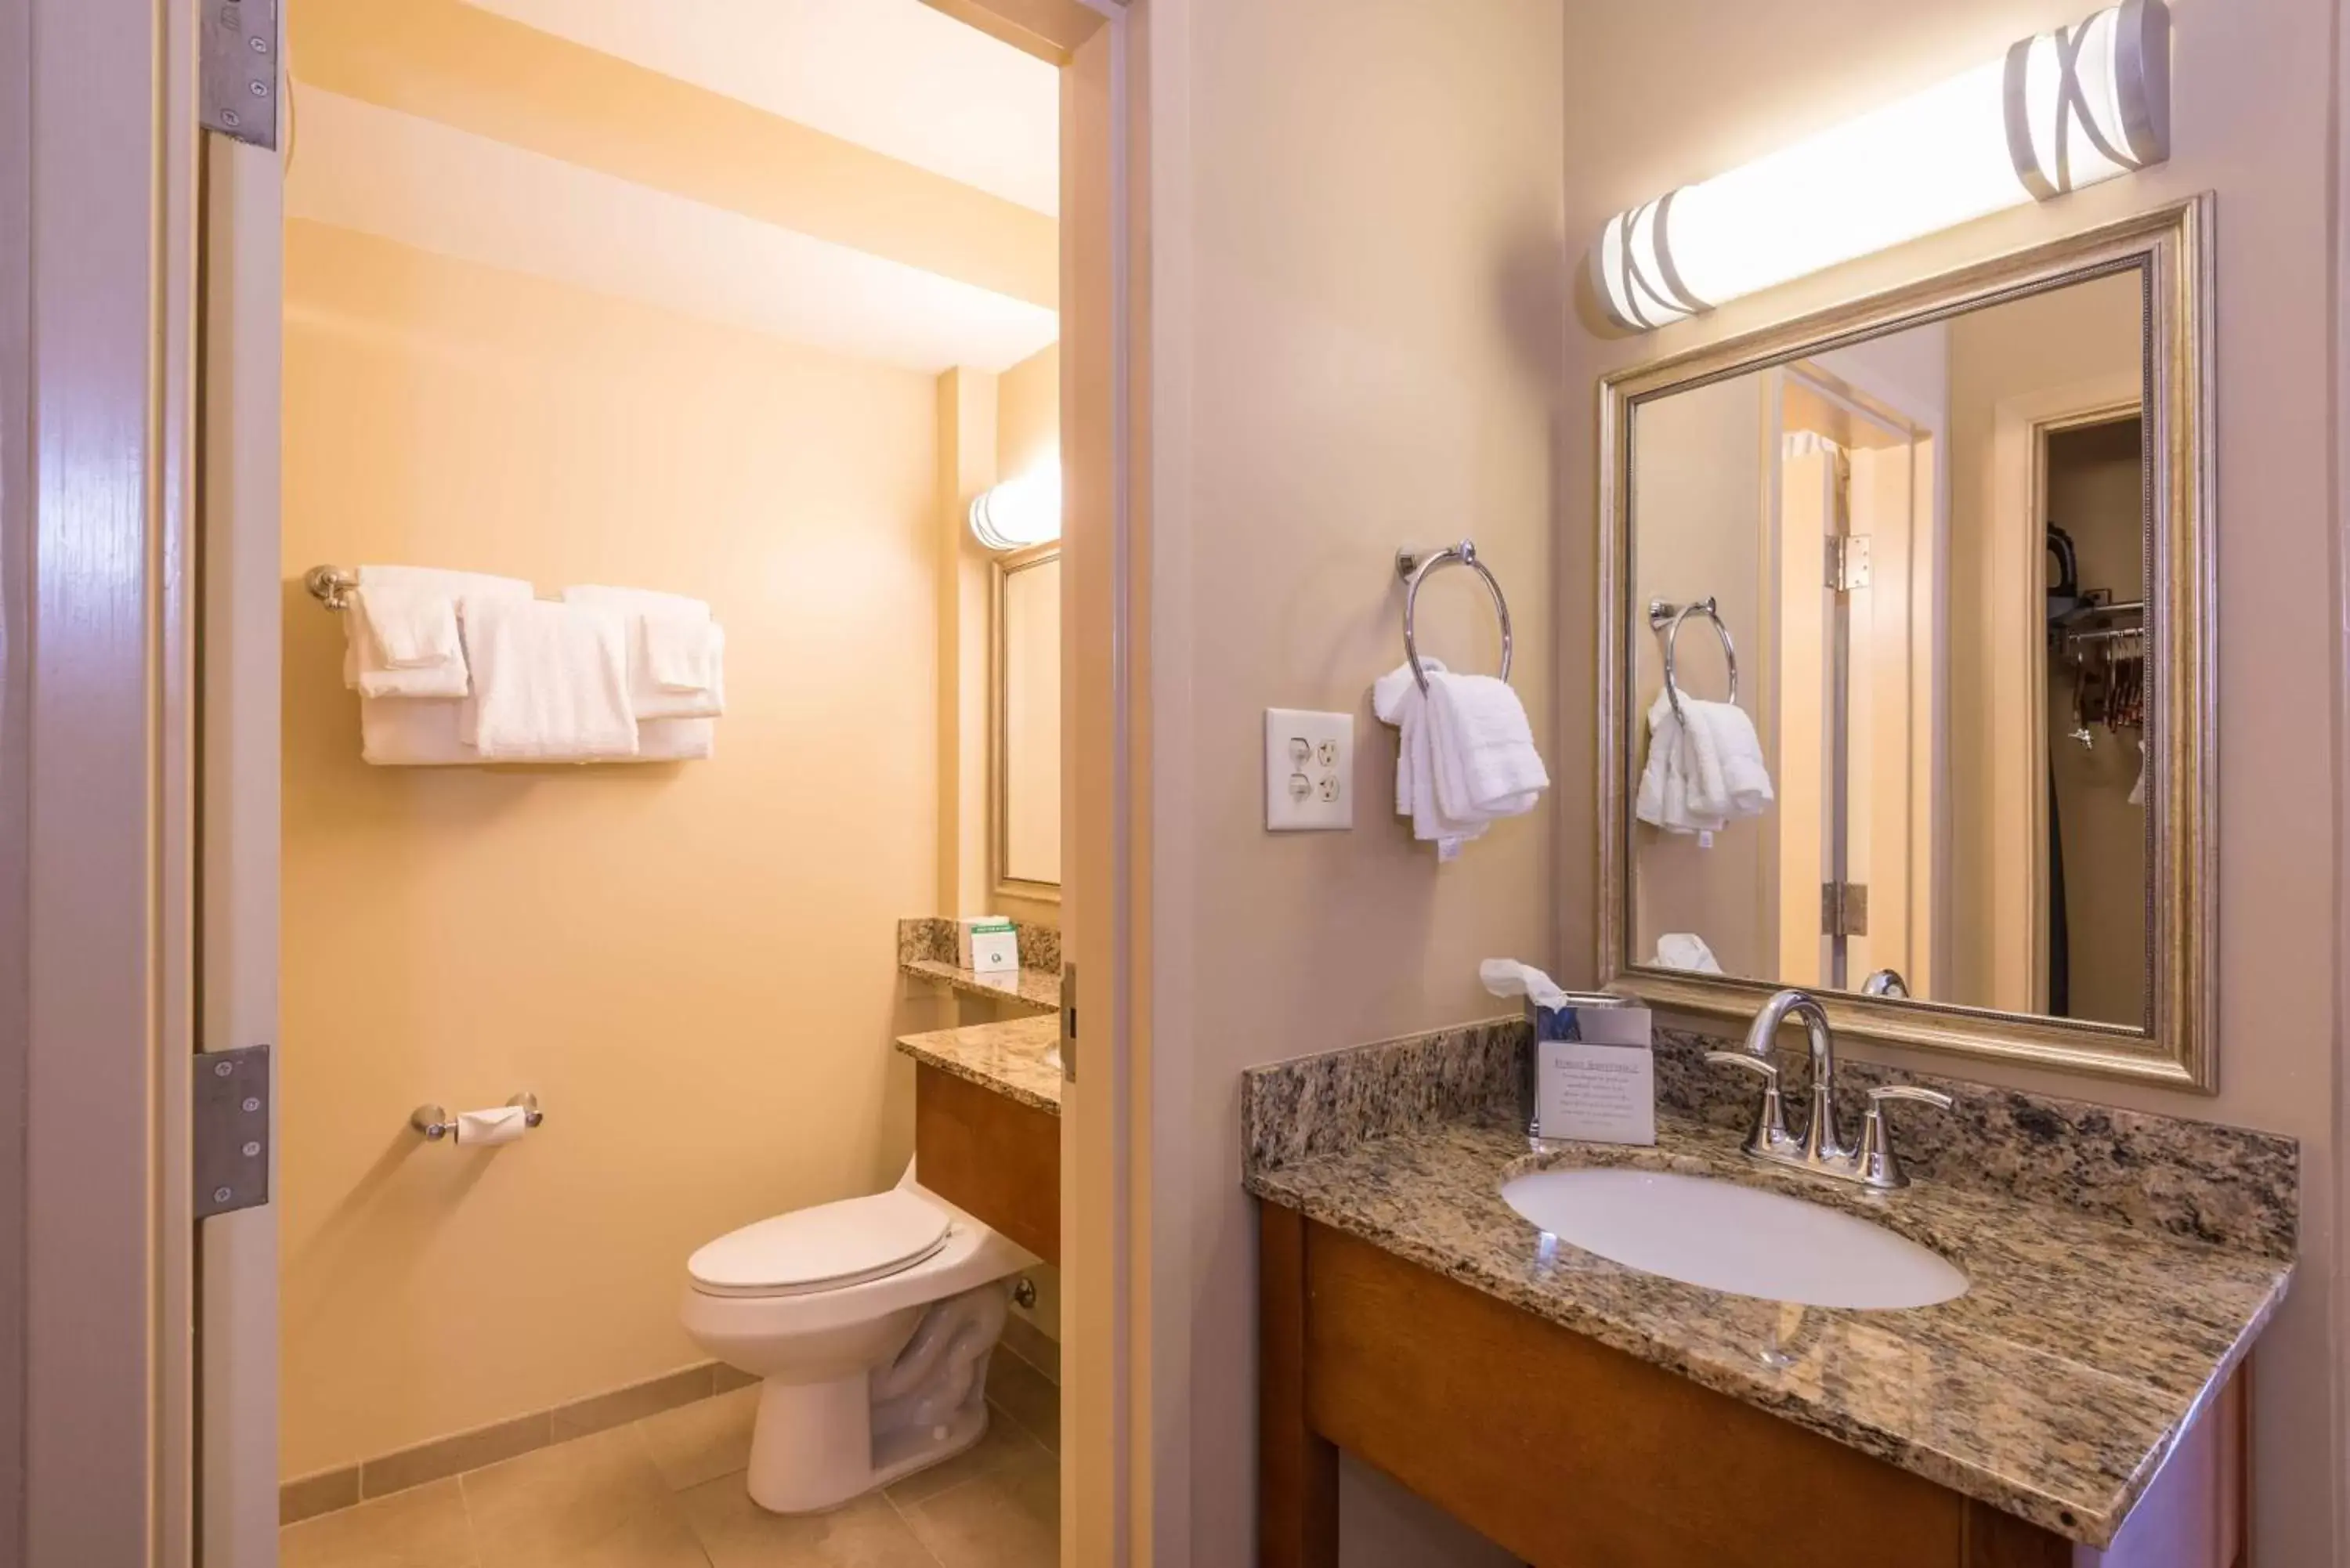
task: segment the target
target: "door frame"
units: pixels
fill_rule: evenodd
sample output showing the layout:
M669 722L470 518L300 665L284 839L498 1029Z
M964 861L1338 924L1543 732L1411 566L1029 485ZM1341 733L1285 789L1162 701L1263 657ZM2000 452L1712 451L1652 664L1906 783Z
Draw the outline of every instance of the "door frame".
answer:
M39 1568L195 1563L195 1224L186 1180L190 1062L197 1044L197 634L207 595L195 524L203 395L204 284L234 289L234 269L202 277L199 242L212 156L195 128L195 0L0 0L0 1556ZM1076 1397L1065 1399L1063 1560L1104 1564L1148 1563L1151 1459L1141 1186L1150 1109L1139 998L1147 997L1147 167L1144 161L1146 0L931 0L1063 67L1064 111L1102 132L1095 164L1064 171L1064 274L1109 309L1108 331L1064 348L1065 385L1094 386L1101 399L1064 398L1073 515L1067 558L1086 607L1065 634L1094 652L1066 711L1110 740L1069 771L1071 884L1097 888L1072 950L1086 977L1085 1070L1067 1096L1064 1227L1087 1264L1071 1273L1065 1333ZM275 1560L275 1530L242 1508L210 1568L257 1568ZM227 1247L204 1282L215 1304L221 1272L275 1268L274 1246ZM206 990L206 1021L225 1028L275 1001L251 992L233 1005ZM216 182L233 228L264 206L233 179ZM268 493L248 469L236 514ZM244 1231L274 1231L274 1217L236 1217Z
M1991 678L1993 711L2025 714L2029 734L2043 741L1993 763L1991 928L2002 935L1991 945L1993 991L1984 1004L2012 1012L2047 1012L2048 862L2046 841L2048 774L2047 636L2043 607L2046 573L2044 483L2047 438L2061 431L2144 412L2145 394L2140 376L2118 372L2018 394L1997 401L1993 410L1991 556L1985 618L1988 646L1997 650Z

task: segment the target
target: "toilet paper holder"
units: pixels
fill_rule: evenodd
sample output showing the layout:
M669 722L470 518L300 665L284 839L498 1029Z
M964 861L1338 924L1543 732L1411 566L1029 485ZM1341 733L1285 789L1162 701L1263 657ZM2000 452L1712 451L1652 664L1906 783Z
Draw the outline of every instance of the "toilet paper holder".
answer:
M436 1103L419 1106L411 1114L409 1125L428 1141L455 1140L456 1121L443 1107ZM536 1130L546 1119L535 1094L525 1092L513 1096L505 1103L511 1106L519 1106L525 1110L525 1127Z

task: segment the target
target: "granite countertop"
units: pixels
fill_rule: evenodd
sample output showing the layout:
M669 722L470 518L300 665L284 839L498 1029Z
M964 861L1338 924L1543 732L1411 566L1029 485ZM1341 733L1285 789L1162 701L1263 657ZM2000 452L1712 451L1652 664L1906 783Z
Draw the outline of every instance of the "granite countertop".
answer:
M898 925L899 967L902 973L941 982L960 993L1056 1013L1061 1006L1060 933L1048 928L1014 924L1023 967L1015 975L983 975L958 965L955 922L935 918L902 919Z
M960 993L999 1000L1016 1005L1023 1004L1056 1013L1061 1004L1059 974L1024 968L1014 975L983 975L942 961L917 959L900 961L901 972L942 982Z
M1045 1058L1058 1042L1059 1023L1056 1016L1041 1016L902 1036L896 1041L897 1049L919 1062L1002 1094L1017 1102L1055 1116L1059 1115L1062 1068Z
M1560 1144L1538 1154L1489 1091L1506 1068L1504 1031L1488 1024L1456 1032L1439 1082L1410 1064L1417 1041L1257 1070L1247 1104L1250 1192L1568 1328L2088 1545L2107 1546L2184 1428L2224 1383L2283 1297L2292 1272L2289 1220L2284 1251L2237 1235L2222 1245L2180 1234L2173 1223L2130 1224L2102 1212L1923 1177L1904 1191L1881 1193L1757 1164L1740 1152L1740 1132L1691 1115L1660 1114L1656 1148ZM1722 1178L1866 1217L1951 1258L1970 1280L1967 1293L1934 1307L1892 1311L1829 1310L1717 1293L1619 1265L1543 1236L1502 1200L1501 1183L1527 1170L1559 1166L1624 1166ZM2160 1136L2133 1125L2118 1132L2139 1149ZM2159 1173L2140 1173L2145 1189L2158 1189Z

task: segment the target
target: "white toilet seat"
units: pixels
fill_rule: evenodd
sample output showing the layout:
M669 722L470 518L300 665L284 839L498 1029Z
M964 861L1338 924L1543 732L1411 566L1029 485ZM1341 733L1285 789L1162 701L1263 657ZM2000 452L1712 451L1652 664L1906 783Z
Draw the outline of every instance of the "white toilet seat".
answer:
M840 1290L887 1278L920 1264L947 1246L953 1217L915 1191L903 1188L787 1212L729 1232L698 1250L688 1262L691 1289L705 1295L733 1298L772 1298Z

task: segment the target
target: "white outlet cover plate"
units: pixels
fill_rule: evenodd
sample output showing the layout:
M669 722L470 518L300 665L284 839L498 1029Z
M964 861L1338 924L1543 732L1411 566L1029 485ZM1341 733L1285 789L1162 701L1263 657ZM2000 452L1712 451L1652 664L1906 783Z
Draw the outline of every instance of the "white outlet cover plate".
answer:
M1274 832L1348 830L1353 825L1354 766L1354 717L1351 713L1270 709L1265 713L1265 792L1267 829Z

